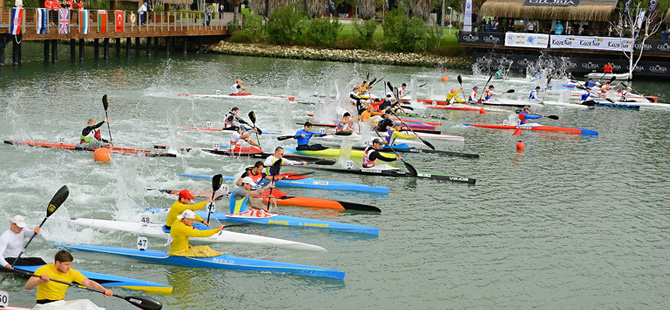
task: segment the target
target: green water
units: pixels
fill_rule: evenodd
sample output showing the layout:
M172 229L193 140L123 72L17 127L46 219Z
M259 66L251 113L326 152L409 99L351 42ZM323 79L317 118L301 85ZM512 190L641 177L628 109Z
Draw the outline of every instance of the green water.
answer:
M670 277L669 209L666 200L670 195L667 168L670 164L670 109L643 107L640 111L600 108L586 110L550 106L534 109L536 113L560 115L560 120L540 119L542 124L598 130L597 138L560 133L524 132L522 138L511 136L512 132L463 127L463 123L500 124L507 113L435 112L448 117L441 132L466 137L464 145L432 141L439 149L481 154L479 160L411 154L404 157L421 172L461 175L478 179L476 185L315 172L314 178L372 184L392 188L388 195L284 189L290 195L335 199L372 204L384 210L381 214L356 213L280 207L283 214L374 226L381 230L378 238L317 230L245 227L235 231L313 243L329 249L327 253L296 251L249 246L213 245L216 249L240 256L321 266L347 271L345 281L317 279L292 276L165 266L103 255L75 252L75 268L155 281L175 286L172 296L152 295L171 309L341 309L550 308L668 308ZM236 78L242 77L246 84L261 83L249 90L256 94L287 94L310 101L312 94L345 94L368 74L395 83L429 84L414 90L414 97L442 98L448 88L457 86L456 75L470 73L447 70L450 83L439 82L442 72L437 69L224 56L208 54L124 58L70 63L65 52L58 64L43 63L40 57L25 57L21 67L0 66L0 131L3 139L76 142L88 118L104 119L101 96L108 94L111 131L117 145L149 149L156 143L205 147L228 142L228 135L179 129L180 124L202 126L209 121L220 127L222 117L233 105L257 113L258 125L266 131L290 133L312 112L326 122L339 103L308 105L284 101L199 99L176 94L227 92ZM197 152L173 158L146 158L114 154L111 165L95 164L90 153L0 145L2 213L5 218L22 213L32 226L41 222L49 198L63 185L69 185L70 195L64 205L45 223L43 237L36 238L25 254L51 259L56 250L43 245L47 241L133 247L137 236L81 228L68 223L67 218L78 217L140 221L138 206L168 207L174 199L146 192L145 188L208 189L209 181L177 177L176 173L233 175L254 162ZM13 305L31 306L36 292L23 290L21 279L3 283ZM67 299L88 298L109 309L133 308L122 300L70 289ZM635 81L634 88L670 102L667 82ZM531 89L529 85L496 85L497 89L515 88L521 98ZM270 135L260 138L266 150L280 144ZM164 239L150 239L150 248L163 250ZM519 154L514 146L520 138L526 144L525 152ZM216 210L228 209L225 198ZM151 215L153 222L161 222L159 215ZM382 95L381 85L373 93ZM118 290L127 295L140 293Z

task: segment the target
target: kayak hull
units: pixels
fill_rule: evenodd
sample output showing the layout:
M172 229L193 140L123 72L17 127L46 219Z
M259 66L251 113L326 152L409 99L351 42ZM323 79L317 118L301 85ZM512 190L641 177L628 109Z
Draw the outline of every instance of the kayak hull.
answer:
M275 100L280 99L287 99L290 101L295 101L295 97L291 96L281 95L254 95L250 93L226 94L217 93L213 94L190 94L182 93L177 96L200 98L206 98L229 99L271 99Z
M460 183L474 184L476 183L476 179L466 177L446 175L419 173L415 176L413 176L409 173L396 170L374 168L354 169L340 169L336 168L314 167L304 167L310 169L351 174L366 175L372 175L392 177L405 177L427 179L449 181Z
M287 274L321 278L329 278L343 280L345 276L345 272L339 270L306 265L295 264L264 260L238 257L227 254L211 257L192 257L170 256L165 252L152 250L141 250L125 248L85 245L56 243L55 246L66 250L108 254L153 262L157 263L175 265L197 268L223 269L243 271L269 272L274 273Z
M364 155L364 151L358 150L354 150L354 149L347 151L337 148L330 148L323 150L316 151L312 150L298 150L294 148L284 147L285 151L290 153L309 156L331 157L338 157L341 155L348 153L350 158L362 158ZM382 153L383 156L388 157L393 157L395 154L387 153Z
M71 150L84 151L95 151L95 148L76 148L76 144L60 143L42 142L28 141L24 141L4 140L4 144L16 145L29 146L34 147L55 148ZM176 157L176 154L165 153L139 149L121 147L111 146L106 147L112 152L118 153L135 154L140 154L149 157Z
M279 247L299 250L322 251L327 251L325 248L310 244L287 240L247 234L223 230L220 234L216 234L210 237L204 238L194 237L189 239L195 243L217 243L248 244L272 247ZM111 230L128 232L140 235L144 235L167 238L168 234L163 231L163 225L155 223L129 222L79 218L73 218L70 222L83 226Z
M547 126L543 126L539 125L531 126L522 125L518 127L522 130L548 131L559 132L564 132L577 134L588 135L598 135L598 132L593 130L576 128L563 127ZM466 126L485 128L496 129L513 130L517 129L517 126L505 125L499 125L477 124L463 124Z

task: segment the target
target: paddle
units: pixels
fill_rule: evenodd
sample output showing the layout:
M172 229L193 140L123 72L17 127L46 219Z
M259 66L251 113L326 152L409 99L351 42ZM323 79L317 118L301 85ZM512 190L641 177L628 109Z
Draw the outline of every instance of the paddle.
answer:
M300 135L283 135L285 136L281 136L277 137L277 140L282 141L289 139L298 138L302 136ZM341 132L336 132L336 135L351 135L352 133L353 132L339 131ZM312 133L310 132L309 136L312 136L320 134L321 133ZM340 133L344 133L342 134L338 134ZM345 133L349 133L348 134L344 134Z
M548 116L544 116L544 117L554 120L559 120L559 116L555 115L546 115Z
M274 182L275 178L276 175L279 174L281 167L283 159L278 159L273 163L271 171L272 180L271 183ZM268 198L267 211L269 211L270 210L270 206L272 194L273 187L271 187Z
M137 307L141 309L148 310L158 310L162 309L162 303L152 298L145 296L125 296L114 294L112 296L122 299ZM59 283L74 287L104 294L104 292L96 289L89 288L73 283L71 283L54 279L50 279L50 281ZM16 269L12 269L13 272L21 273L27 275L34 277L41 277L31 272Z
M212 197L210 198L214 199L216 192L221 186L223 181L223 177L222 174L217 174L212 177ZM207 223L209 223L211 214L213 208L212 207L213 203L210 203L210 205L208 209Z
M62 204L67 198L69 194L69 190L67 186L63 185L52 198L49 203L46 210L46 216L38 227L40 228L44 225L46 221ZM13 267L25 250L37 234L33 234L33 235L26 244L25 246L19 254L13 261L11 264ZM0 282L1 284L6 279L8 275L5 275Z
M234 227L238 227L249 226L253 224L254 223L240 223L242 224L237 224L225 225L224 229L225 228Z
M510 89L505 92L506 93L515 93L515 90L514 89Z
M481 94L480 97L477 102L478 103L482 103L482 98L485 91L488 85L494 74L491 74L489 78L486 83L482 92L482 96Z
M462 91L463 86L462 81L463 83L462 78L460 74L457 77L457 79L459 83L461 90ZM462 98L464 102L466 101L463 93L461 91Z
M108 101L106 93L102 98L103 105L106 117L107 120L108 118L108 111L107 113L109 103L108 102ZM110 137L109 142L113 141L112 134L111 136L111 131L110 127L109 122L105 122L107 123L108 131Z
M257 129L257 133L256 131L255 133L257 140L258 145L260 146L260 140L259 142L258 131L261 130L257 128L255 124L256 120L255 112L251 111L248 113L248 116L252 123L253 127Z
M409 172L411 176L417 177L418 173L414 167L403 159L401 159L401 160ZM393 146L388 145L388 147L396 156L401 158L401 156L391 147ZM379 133L375 130L373 130L377 135L380 139L384 140Z
M425 83L420 85L419 84L418 88L424 87L424 86L428 84L429 83Z
M392 109L391 111L392 115L393 115L400 120L402 124L412 131L413 134L427 146L432 149L435 150L435 148L432 144L427 141L423 140L413 129L406 124L405 123L401 117L396 114ZM389 88L393 88L393 86L390 81L386 83L387 84ZM375 130L374 130L375 132L377 131Z

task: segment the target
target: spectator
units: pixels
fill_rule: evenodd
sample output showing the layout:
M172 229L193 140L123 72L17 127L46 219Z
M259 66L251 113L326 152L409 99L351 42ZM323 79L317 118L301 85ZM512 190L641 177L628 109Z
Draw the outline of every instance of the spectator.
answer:
M223 20L223 15L225 11L225 10L223 2L221 2L218 7L219 17L219 19Z
M140 7L138 10L138 16L139 14L137 21L138 25L144 25L146 22L147 4L145 1Z
M204 18L203 25L209 26L213 10L211 4L209 4L205 7L204 12Z
M530 20L527 25L527 30L528 32L533 33L535 29L535 24L533 20Z
M564 28L559 19L556 24L554 28L554 33L557 35L561 35L563 31Z

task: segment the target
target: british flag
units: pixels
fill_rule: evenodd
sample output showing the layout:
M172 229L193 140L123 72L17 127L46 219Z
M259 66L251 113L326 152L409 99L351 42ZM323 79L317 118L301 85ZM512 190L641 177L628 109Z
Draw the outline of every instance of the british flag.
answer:
M69 32L69 10L67 9L59 9L59 34L68 34Z

